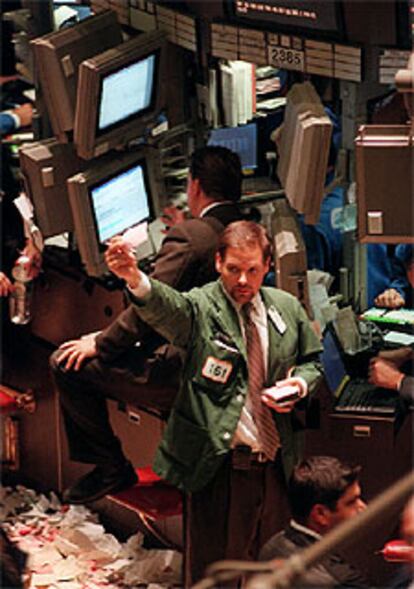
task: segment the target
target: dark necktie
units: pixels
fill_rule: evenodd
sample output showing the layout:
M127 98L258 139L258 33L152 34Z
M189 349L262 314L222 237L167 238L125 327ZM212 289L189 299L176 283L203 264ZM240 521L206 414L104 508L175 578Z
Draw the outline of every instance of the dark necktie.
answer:
M268 459L273 460L280 445L280 437L273 419L272 410L263 403L260 396L264 386L265 379L264 356L259 334L256 326L251 317L253 306L250 302L242 306L242 314L244 322L248 360L248 385L252 408L253 416L258 432L259 439L264 452Z

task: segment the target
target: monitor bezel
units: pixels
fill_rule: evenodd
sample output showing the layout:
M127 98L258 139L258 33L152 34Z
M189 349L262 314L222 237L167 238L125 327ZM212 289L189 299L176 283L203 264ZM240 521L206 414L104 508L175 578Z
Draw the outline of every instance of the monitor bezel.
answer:
M146 55L136 61L129 64L120 65L119 67L112 70L104 75L100 76L98 98L98 107L96 111L95 130L96 137L99 138L108 133L115 131L123 126L133 122L136 119L144 117L156 108L156 97L157 85L156 81L159 79L160 57L161 50L159 48L149 52ZM102 99L104 80L131 65L143 61L153 55L155 56L155 62L153 70L153 76L150 102L148 106L102 129L99 128L100 107Z
M95 235L99 251L104 252L107 246L106 239L103 243L100 239L99 232L99 227L93 200L93 190L109 182L113 179L137 167L141 166L143 170L144 183L145 187L149 212L148 216L124 229L122 233L117 233L112 236L113 237L121 235L130 229L146 221L151 222L155 217L154 206L150 181L149 176L147 159L143 154L139 160L125 165L116 171L114 171L108 176L87 185L89 205L92 213L92 217L95 231Z
M88 160L102 155L114 149L121 149L128 146L130 142L142 139L147 129L156 123L157 118L166 106L166 84L162 82L167 78L168 47L165 33L160 31L155 31L148 33L143 33L129 40L82 63L79 70L79 77L74 132L74 142L79 156ZM146 57L158 52L158 65L155 69L153 88L154 97L151 107L137 113L97 133L99 114L99 103L102 81L105 77L141 60Z

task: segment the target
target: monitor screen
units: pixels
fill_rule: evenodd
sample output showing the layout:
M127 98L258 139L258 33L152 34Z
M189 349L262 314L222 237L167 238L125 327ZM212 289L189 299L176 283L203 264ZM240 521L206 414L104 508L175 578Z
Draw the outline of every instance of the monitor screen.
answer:
M262 0L258 2L254 0L233 0L233 12L236 17L248 21L254 21L269 26L273 24L277 27L285 27L293 29L312 30L318 32L322 31L336 35L341 35L340 16L340 3L336 0Z
M320 359L324 370L326 381L331 392L334 394L338 389L347 374L338 343L336 338L331 329L329 328L324 332L323 343L323 350L320 355Z
M145 231L141 232L142 223L151 220L161 213L165 200L160 162L152 149L142 148L106 155L96 160L89 166L85 165L82 172L76 174L67 180L67 184L70 206L72 212L75 236L81 259L89 276L100 276L108 272L104 259L104 253L108 240L117 235L123 235L133 245L140 246ZM152 246L147 242L148 248Z
M158 61L158 52L149 55L142 59L115 72L103 77L102 82L98 114L98 133L107 130L132 117L149 109L154 99L155 80L155 73Z
M102 244L116 235L122 234L125 230L149 218L150 212L149 197L143 164L137 164L113 177L90 188L90 195L99 241Z
M243 170L256 169L258 165L257 156L257 127L255 123L249 123L249 124L236 127L222 128L212 130L208 141L208 146L217 145L225 147L238 154L240 158Z

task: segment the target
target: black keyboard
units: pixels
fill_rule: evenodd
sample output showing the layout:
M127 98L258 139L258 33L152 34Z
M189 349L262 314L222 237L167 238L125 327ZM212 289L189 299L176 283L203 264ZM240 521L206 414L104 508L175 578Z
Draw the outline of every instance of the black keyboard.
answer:
M391 390L377 387L363 380L354 379L350 381L345 387L335 406L335 411L361 413L372 415L395 415L399 402L398 394Z

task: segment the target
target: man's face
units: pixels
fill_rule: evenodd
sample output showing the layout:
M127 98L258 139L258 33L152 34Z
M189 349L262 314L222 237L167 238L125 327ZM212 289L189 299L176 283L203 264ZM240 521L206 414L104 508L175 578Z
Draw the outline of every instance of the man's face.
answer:
M243 305L251 301L261 287L264 277L269 270L269 260L264 261L262 251L257 244L252 248L236 248L230 247L226 250L223 260L219 254L216 254L216 268L221 277L224 287L228 293L236 303Z
M366 508L366 504L361 497L361 490L359 482L356 481L348 487L338 501L334 510L329 510L328 521L328 531L339 524L355 516Z

